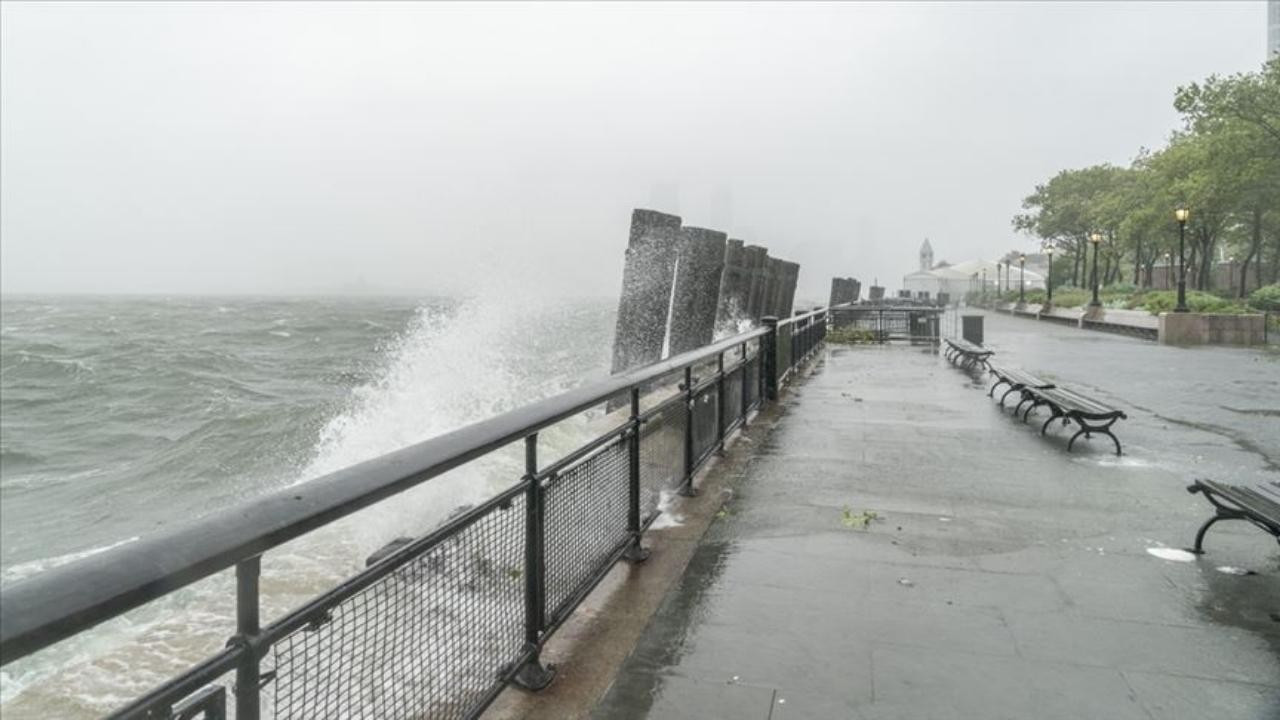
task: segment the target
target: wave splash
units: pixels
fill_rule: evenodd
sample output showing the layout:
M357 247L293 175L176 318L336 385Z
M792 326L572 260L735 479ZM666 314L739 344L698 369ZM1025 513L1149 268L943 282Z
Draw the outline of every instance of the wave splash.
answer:
M354 388L344 405L319 430L310 456L283 485L298 484L571 388L605 372L612 316L606 307L534 299L505 292L469 298L454 304L422 304L410 324L382 353L382 369L369 381ZM0 671L0 706L6 717L94 717L109 711L218 650L234 627L233 578L226 571ZM370 553L397 536L421 536L462 506L474 504L518 481L524 471L519 447L474 462L272 552L263 559L263 620L278 616L358 571ZM551 457L585 441L588 419L578 418L545 432L539 440Z

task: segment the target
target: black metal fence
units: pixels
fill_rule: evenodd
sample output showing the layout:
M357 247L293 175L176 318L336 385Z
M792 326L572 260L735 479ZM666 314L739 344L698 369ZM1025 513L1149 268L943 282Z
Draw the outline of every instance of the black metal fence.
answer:
M476 717L509 682L534 690L547 685L553 673L539 662L543 644L619 559L643 560L642 535L657 516L662 492L692 493L695 473L819 346L826 333L827 313L820 310L782 320L657 364L552 398L208 517L169 534L148 538L12 585L0 597L0 662L7 664L224 569L235 566L237 629L225 649L114 713L113 717L174 718L303 718ZM525 473L497 496L461 513L263 628L259 619L259 581L262 553L514 442L524 442ZM609 402L622 409L604 415L601 434L562 458L540 467L538 433L558 422Z
M939 342L941 335L941 316L945 312L944 308L913 304L903 305L875 304L850 304L830 308L830 324L832 328L847 329L856 329L870 332L877 342L901 341L922 342Z

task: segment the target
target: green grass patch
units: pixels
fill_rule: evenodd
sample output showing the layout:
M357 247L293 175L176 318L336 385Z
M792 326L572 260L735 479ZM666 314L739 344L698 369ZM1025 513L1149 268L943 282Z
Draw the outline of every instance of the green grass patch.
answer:
M854 328L837 328L829 330L826 335L825 340L828 343L843 344L864 344L876 342L876 336L874 331L868 329Z

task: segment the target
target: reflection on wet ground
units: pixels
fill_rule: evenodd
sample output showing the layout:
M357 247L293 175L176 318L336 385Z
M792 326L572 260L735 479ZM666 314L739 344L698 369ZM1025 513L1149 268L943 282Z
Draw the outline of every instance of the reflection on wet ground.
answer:
M1274 351L1168 348L1144 341L989 315L986 338L1002 361L1087 389L1130 414L1117 428L1126 455L1116 458L1106 437L1081 442L1067 455L1067 432L1039 436L1039 423L1022 424L986 397L987 379L966 376L919 346L831 348L821 368L788 395L786 414L699 545L683 578L664 601L593 716L600 718L1280 718L1280 553L1273 538L1245 523L1220 523L1211 530L1203 558L1179 554L1211 511L1207 502L1183 489L1196 476L1243 483L1275 479L1280 461L1280 358Z

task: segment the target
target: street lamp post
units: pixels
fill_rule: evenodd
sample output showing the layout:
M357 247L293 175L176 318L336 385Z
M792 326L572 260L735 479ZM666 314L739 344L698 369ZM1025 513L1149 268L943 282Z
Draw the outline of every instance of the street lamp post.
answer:
M1019 306L1025 303L1025 262L1026 258L1025 254L1020 254L1019 260L1020 266L1020 277L1019 300Z
M1168 290L1172 284L1172 267L1171 252L1167 252L1163 255L1166 262L1164 277L1164 289Z
M1228 257L1229 269L1229 293L1234 296L1236 291L1235 278L1235 256Z
M1191 212L1185 207L1180 207L1175 210L1175 217L1180 227L1179 244L1179 268L1177 298L1177 302L1174 312L1184 313L1190 311L1186 305L1185 286L1185 228Z
M987 294L987 273L984 267L981 272L982 278L981 295L984 301L985 301Z
M1046 308L1052 306L1052 261L1054 250L1053 246L1051 245L1045 249L1048 259L1048 271L1046 277L1046 289L1047 295L1045 304Z
M997 261L997 270L996 274L997 282L997 300L999 300L1002 292L1001 287L1002 279L1002 262Z
M1102 235L1096 231L1090 234L1089 239L1093 247L1092 287L1092 299L1090 303L1090 307L1100 307L1101 303L1099 297L1098 265L1098 250L1102 240Z

